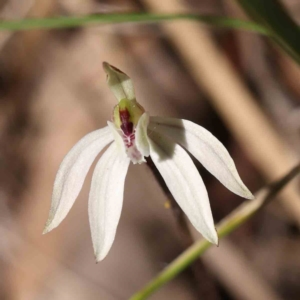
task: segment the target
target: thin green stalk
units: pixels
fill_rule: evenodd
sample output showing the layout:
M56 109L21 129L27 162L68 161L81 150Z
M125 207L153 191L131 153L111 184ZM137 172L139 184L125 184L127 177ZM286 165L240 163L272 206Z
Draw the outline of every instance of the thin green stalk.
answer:
M293 20L289 15L285 8L280 1L276 0L236 0L253 19L259 24L268 29L268 31L272 33L272 39L284 50L300 65L300 29L298 25Z
M250 200L242 204L223 220L218 224L217 229L219 238L223 238L246 222L250 218L273 199L288 183L300 173L300 164L299 164L280 180L268 187L263 189L257 193L255 200ZM172 262L156 277L151 281L141 290L132 296L129 300L141 300L145 299L155 292L160 288L170 281L197 259L209 248L213 245L207 241L202 239L193 244L193 245L186 250ZM222 247L221 243L220 247Z
M28 19L9 21L0 21L0 30L19 31L37 29L51 29L66 28L102 24L137 22L155 22L179 20L183 19L188 20L200 21L206 24L215 26L256 32L262 34L268 35L269 33L264 27L253 22L219 16L213 16L194 14L160 14L138 13L123 13L119 14L102 14L82 16L67 16L38 19Z

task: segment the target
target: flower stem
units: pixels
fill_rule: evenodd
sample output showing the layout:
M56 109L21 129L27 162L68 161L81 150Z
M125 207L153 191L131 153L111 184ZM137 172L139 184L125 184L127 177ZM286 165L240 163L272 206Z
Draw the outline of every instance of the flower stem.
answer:
M174 217L176 221L178 229L178 233L180 237L182 246L186 249L191 246L195 242L189 228L189 225L184 213L168 188L162 176L155 166L151 158L152 157L146 157L147 165L155 177L165 194L168 201ZM191 274L196 285L196 289L198 298L209 297L213 299L218 299L214 286L214 282L207 273L201 261L197 260L191 267ZM206 287L210 285L210 294L208 295L206 289L204 293L203 282Z
M281 179L269 186L259 191L256 195L256 199L247 201L241 205L219 223L217 227L219 238L223 238L246 222L250 218L273 199L288 183L300 173L300 163ZM208 249L213 245L207 241L203 239L197 241L180 255L172 262L156 277L151 281L141 290L132 296L129 300L141 300L145 299L171 280L175 277L192 263Z

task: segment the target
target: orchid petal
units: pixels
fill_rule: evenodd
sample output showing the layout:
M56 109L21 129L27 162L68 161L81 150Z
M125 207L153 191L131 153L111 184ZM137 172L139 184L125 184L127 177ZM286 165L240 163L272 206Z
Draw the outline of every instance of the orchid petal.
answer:
M227 188L234 193L248 199L253 199L254 197L242 181L238 173L233 160L228 152L221 142L208 131L202 127L190 121L171 118L151 117L150 122L150 128L172 138L175 142L180 144L184 147L211 173Z
M46 233L57 227L66 216L74 203L81 189L89 169L97 155L101 152L103 148L113 140L113 136L108 127L106 127L92 132L83 137L68 153L63 160L60 166L55 179L52 197L52 201L49 216L43 233Z
M102 156L96 166L94 171L89 198L89 217L94 251L97 262L105 258L111 247L114 240L117 227L120 217L123 201L124 183L130 161L129 158L120 157L115 143L113 143Z
M149 156L150 152L150 148L149 144L147 131L149 122L149 117L148 113L144 113L140 118L136 127L136 131L135 135L136 139L136 145L137 149L141 152L142 156L147 157Z
M107 82L111 90L114 94L118 101L121 101L122 99L133 100L135 99L135 95L133 86L132 81L129 76L128 76L124 73L106 62L103 62L103 68L107 75Z
M154 163L161 174L167 186L172 194L195 228L211 243L218 244L218 236L215 229L209 201L206 189L201 177L191 159L184 149L167 138L157 134L153 134L149 140L150 144L150 155Z

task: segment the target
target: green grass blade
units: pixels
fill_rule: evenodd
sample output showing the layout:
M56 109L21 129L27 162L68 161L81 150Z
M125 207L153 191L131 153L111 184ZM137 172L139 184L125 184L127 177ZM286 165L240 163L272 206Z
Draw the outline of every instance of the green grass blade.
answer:
M272 33L273 40L282 48L300 65L300 28L291 18L281 3L277 0L237 0L238 2L244 9L248 14L251 17L259 24L265 28Z
M184 20L200 21L206 24L223 28L228 28L244 30L256 32L262 34L268 34L268 31L262 26L255 23L221 16L213 16L193 14L159 14L137 13L121 14L102 14L82 16L67 16L39 19L28 19L9 21L0 21L0 30L14 31L18 31L38 29L52 29L76 27L93 25L121 23L148 22L157 22L179 20L186 19Z

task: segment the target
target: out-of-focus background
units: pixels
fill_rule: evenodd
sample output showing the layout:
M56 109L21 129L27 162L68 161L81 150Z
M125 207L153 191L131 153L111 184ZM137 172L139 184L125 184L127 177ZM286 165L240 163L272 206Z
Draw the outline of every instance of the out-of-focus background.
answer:
M70 213L60 226L52 232L43 236L42 232L49 210L53 183L57 169L64 156L75 143L88 132L106 125L116 102L106 83L102 62L107 61L127 73L134 81L138 101L153 115L171 116L192 120L208 129L223 142L232 156L243 181L254 192L287 172L299 160L300 140L300 68L267 39L251 33L209 28L196 22L175 21L161 24L130 24L106 25L84 28L20 32L16 33L0 32L0 300L78 300L112 300L127 299L185 249L187 243L172 210L167 208L168 198L147 165L131 165L126 181L124 206L115 241L109 254L103 262L95 265L88 222L87 203L92 169L81 193ZM221 241L220 246L212 248L190 268L154 295L151 299L261 300L300 299L300 194L296 181L275 201L229 237ZM1 0L0 5L0 19L15 19L97 13L145 11L158 12L189 12L246 18L234 0L169 1L149 0L98 1L94 0ZM200 165L196 164L207 186L215 222L220 220L245 200L228 191ZM295 20L300 20L300 2L296 0L285 0L284 3Z

